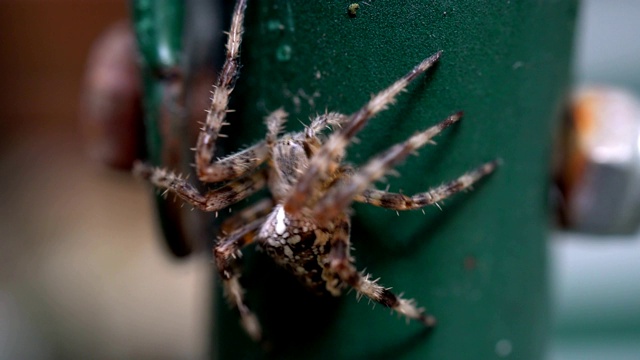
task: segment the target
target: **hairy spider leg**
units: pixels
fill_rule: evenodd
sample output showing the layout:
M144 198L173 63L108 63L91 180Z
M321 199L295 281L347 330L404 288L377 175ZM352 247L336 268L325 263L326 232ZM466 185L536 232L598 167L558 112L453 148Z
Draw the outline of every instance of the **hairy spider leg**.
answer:
M241 177L254 170L264 162L268 157L269 153L269 149L265 141L260 141L254 145L225 157L218 159L207 168L206 174L216 174L211 176L207 175L206 179L199 176L199 180L206 182L219 182L231 180ZM213 168L212 172L208 171Z
M269 152L265 142L261 142L239 153L212 162L218 137L223 137L220 131L223 126L228 124L225 119L227 113L230 94L234 90L235 82L239 75L239 56L243 30L244 13L246 8L246 0L238 0L235 6L230 30L228 34L228 41L226 47L226 59L212 92L211 105L207 113L206 120L199 134L195 151L195 158L196 172L199 179L204 182L219 182L238 178L255 169L268 158Z
M245 300L244 295L244 290L241 285L239 280L241 275L239 268L239 261L242 256L241 249L249 244L253 241L255 233L265 221L264 217L253 221L236 230L230 234L220 239L218 243L214 246L213 253L216 265L222 280L225 294L230 304L238 309L240 316L240 321L242 326L250 337L255 341L259 341L262 336L261 326L257 317L250 309Z
M250 223L259 218L266 216L272 211L275 204L274 200L271 198L264 198L241 210L226 218L222 223L220 229L221 234L229 234L249 223ZM252 242L256 232L250 232L244 235L248 244Z
M436 324L436 320L432 315L426 314L424 308L418 308L415 301L411 299L405 299L395 294L378 283L379 279L371 280L371 275L359 272L353 264L354 260L350 255L349 227L347 222L347 227L342 224L338 224L331 240L331 247L328 258L330 272L333 273L343 281L357 291L359 297L363 295L405 316L409 319L415 319L420 321L426 326L431 327Z
M268 130L266 138L266 142L270 149L277 142L279 134L281 133L284 128L284 125L287 119L288 114L283 108L279 108L271 113L265 118L265 122Z
M345 153L345 149L358 132L366 125L367 121L378 113L386 109L388 105L393 103L395 98L409 83L436 63L440 56L441 52L437 52L420 63L404 76L387 88L377 94L359 110L350 116L343 127L338 131L332 134L319 151L311 158L309 166L305 173L300 177L292 192L285 202L285 210L290 213L296 213L304 207L310 206L309 201L317 198L316 192L321 191L322 187L317 185L328 180L338 168Z
M311 139L316 137L322 131L329 126L335 127L339 127L347 121L348 117L345 115L340 113L334 112L329 112L317 116L311 121L310 125L306 127L304 134L306 139Z
M212 212L221 210L239 201L244 199L265 187L267 178L267 170L261 170L250 175L230 182L216 189L210 191L203 195L193 186L183 178L173 173L161 168L157 168L138 162L134 166L134 173L138 176L149 181L157 187L169 190L188 203L204 211Z
M485 176L493 172L499 164L499 160L495 160L484 164L464 174L458 178L431 189L427 191L409 196L398 193L394 193L373 189L366 189L361 194L355 195L354 200L359 202L366 203L376 206L396 210L411 210L416 209L439 202L455 194L468 188Z
M270 198L264 198L237 212L234 211L233 215L226 218L222 223L220 228L222 234L228 234L245 225L259 218L266 216L272 211L275 204L274 199Z
M370 186L373 182L382 177L402 161L410 154L419 148L430 142L432 138L438 134L444 129L458 121L462 115L461 111L450 116L442 122L414 135L402 143L395 145L368 161L368 163L349 177L343 180L336 182L313 207L313 215L321 224L343 212L352 202L354 197L362 192Z

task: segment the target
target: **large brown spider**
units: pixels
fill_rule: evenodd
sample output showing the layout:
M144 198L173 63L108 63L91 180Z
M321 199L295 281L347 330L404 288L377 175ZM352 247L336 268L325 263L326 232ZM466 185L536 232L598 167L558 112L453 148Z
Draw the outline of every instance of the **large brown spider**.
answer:
M440 201L468 187L495 169L497 161L489 162L452 181L425 192L410 196L373 189L372 184L417 149L426 144L443 129L458 121L463 114L459 111L433 127L417 133L404 142L393 146L372 159L359 169L343 163L347 146L372 117L386 108L409 83L432 66L441 57L439 52L422 61L407 74L376 95L358 111L348 116L332 112L315 117L303 131L280 135L287 117L285 110L278 109L266 117L267 132L266 139L242 151L222 159L213 160L216 141L225 122L229 98L238 74L238 64L246 0L238 0L235 7L226 49L226 61L213 91L211 107L197 141L195 163L199 180L206 183L227 182L222 186L203 195L185 180L169 171L138 163L134 171L157 187L169 190L190 204L205 211L220 211L267 186L272 196L245 209L225 221L213 253L229 302L239 310L242 325L251 338L258 340L262 337L259 322L245 302L237 262L242 255L241 249L251 243L257 243L281 266L290 272L312 291L338 296L346 285L354 288L357 292L411 319L417 319L430 328L436 319L417 306L415 301L402 298L380 285L367 274L358 272L351 257L349 205L355 201L396 210L417 209ZM329 136L324 138L320 132L329 126L337 129Z

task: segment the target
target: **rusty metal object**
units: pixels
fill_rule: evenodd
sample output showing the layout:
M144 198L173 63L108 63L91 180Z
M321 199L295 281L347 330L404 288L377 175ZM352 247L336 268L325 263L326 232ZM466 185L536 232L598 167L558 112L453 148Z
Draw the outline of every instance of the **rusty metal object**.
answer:
M558 173L559 178L558 183L563 196L562 217L564 224L571 229L595 233L630 233L637 229L640 217L640 104L634 95L624 90L608 87L589 87L577 91L573 97L562 141L563 145L562 157Z

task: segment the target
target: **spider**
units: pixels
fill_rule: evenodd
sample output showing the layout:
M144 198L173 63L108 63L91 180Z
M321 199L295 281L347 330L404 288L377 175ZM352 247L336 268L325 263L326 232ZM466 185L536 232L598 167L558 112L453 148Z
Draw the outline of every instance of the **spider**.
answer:
M329 112L316 116L303 131L281 134L288 115L283 109L276 110L266 117L267 133L265 139L244 150L221 159L213 159L216 141L226 121L229 97L239 72L239 51L242 38L246 0L237 0L227 41L225 63L212 92L211 105L197 141L195 152L195 166L198 179L206 183L224 183L222 186L203 194L183 178L167 170L137 162L134 172L157 187L174 193L188 203L204 211L216 212L244 199L267 186L271 195L222 222L222 230L213 249L213 256L229 302L238 310L241 324L250 337L257 341L263 337L258 320L245 301L238 264L245 246L255 242L281 266L291 273L312 291L339 296L344 288L351 287L358 293L428 327L435 326L436 319L413 301L395 294L381 285L368 274L358 271L351 255L349 206L355 201L395 210L411 210L437 203L457 192L466 189L496 168L497 161L488 162L450 182L412 196L378 190L371 186L415 150L430 142L433 137L460 119L463 112L455 113L439 123L380 153L358 169L343 162L348 145L371 118L389 106L406 86L439 60L441 51L427 58L400 79L374 96L359 110L351 115ZM326 137L321 133L328 126L335 131Z

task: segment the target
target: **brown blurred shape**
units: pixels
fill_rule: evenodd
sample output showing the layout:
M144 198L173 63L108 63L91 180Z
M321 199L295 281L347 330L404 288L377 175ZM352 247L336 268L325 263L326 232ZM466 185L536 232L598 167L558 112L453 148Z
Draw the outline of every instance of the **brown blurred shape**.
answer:
M99 35L112 24L127 19L127 2L98 0L2 0L0 7L0 200L0 320L0 358L33 359L69 358L150 358L200 358L206 356L206 334L208 315L209 266L206 259L194 257L177 265L168 255L153 221L153 210L147 189L128 174L109 170L84 156L77 124L82 85L89 51ZM126 92L130 85L116 81ZM99 126L91 131L113 131ZM118 161L106 159L117 166Z
M2 86L0 92L0 106L2 146L6 146L8 137L17 140L25 137L36 136L35 132L71 132L75 129L81 81L89 49L99 34L111 24L127 17L126 1L57 1L15 0L0 2L0 69L2 69Z

